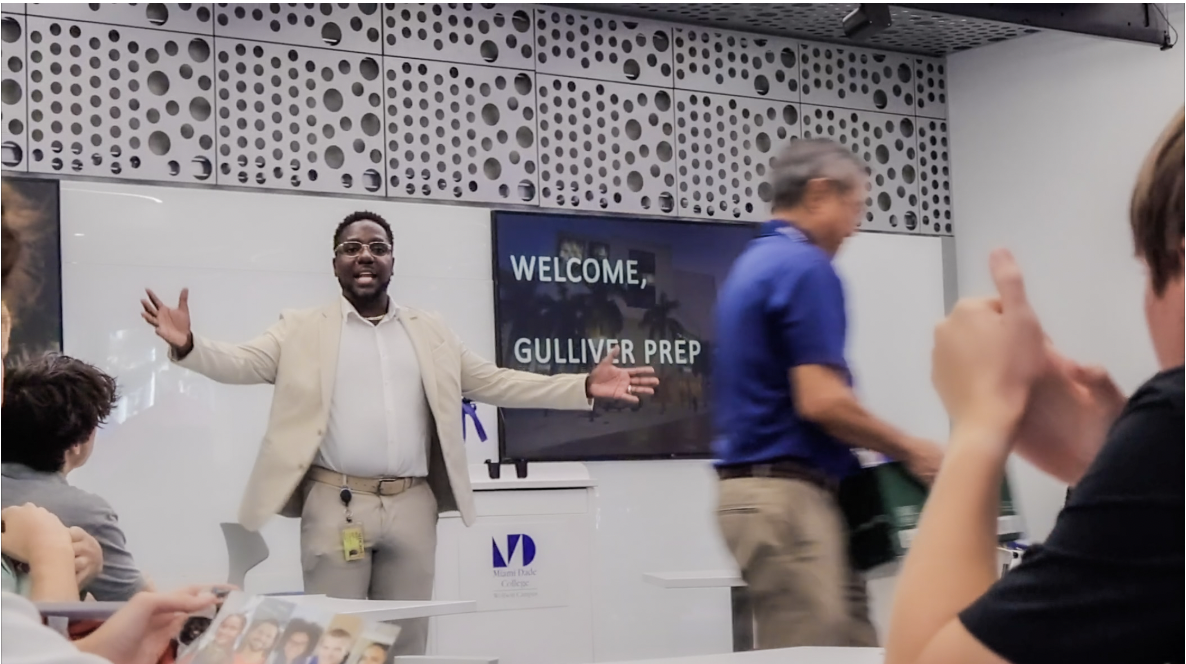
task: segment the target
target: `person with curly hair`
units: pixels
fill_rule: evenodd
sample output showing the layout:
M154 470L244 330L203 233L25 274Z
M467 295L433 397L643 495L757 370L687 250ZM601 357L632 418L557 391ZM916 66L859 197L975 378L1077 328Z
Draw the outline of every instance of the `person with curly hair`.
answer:
M58 517L65 526L80 528L98 541L102 549L103 569L83 590L103 601L124 601L145 588L147 583L127 549L126 539L113 509L104 499L68 484L69 473L85 464L91 455L97 430L114 408L118 398L116 382L112 377L86 362L58 354L48 354L5 372L2 419L5 441L0 457L3 482L0 492L0 503L5 507L30 503L44 508Z
M213 607L218 598L208 587L194 586L169 593L142 592L138 594L91 634L72 643L45 624L35 606L26 598L5 588L0 597L0 656L6 664L156 664L190 614ZM66 536L73 539L71 531L32 506L5 510L3 542L6 554L25 552L33 572L50 580L62 594L77 592L77 586L72 586L77 570L77 562L65 556L45 555L50 549L64 549ZM2 359L8 355L10 323L9 304L15 285L12 276L18 271L22 237L12 213L14 199L10 187L4 185L0 190L0 231L3 240L0 309L4 310L0 351L0 382L6 379ZM37 521L35 529L22 526L22 521ZM58 546L46 545L46 537L59 540ZM0 406L4 403L0 390Z

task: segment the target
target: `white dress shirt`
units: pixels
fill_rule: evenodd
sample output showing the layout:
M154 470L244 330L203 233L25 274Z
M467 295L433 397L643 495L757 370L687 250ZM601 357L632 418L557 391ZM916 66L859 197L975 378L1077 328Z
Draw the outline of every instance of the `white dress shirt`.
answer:
M358 477L427 477L430 417L417 356L400 317L398 306L392 301L386 315L376 324L365 320L344 297L342 303L343 318L336 374L326 433L316 463L331 470Z

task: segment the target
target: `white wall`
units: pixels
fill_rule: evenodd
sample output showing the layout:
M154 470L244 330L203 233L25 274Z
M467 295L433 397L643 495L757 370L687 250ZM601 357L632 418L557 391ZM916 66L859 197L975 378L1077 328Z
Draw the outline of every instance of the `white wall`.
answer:
M1143 156L1184 99L1184 44L1164 53L1155 47L1049 32L949 56L949 115L958 278L961 296L990 292L986 255L998 245L1012 248L1026 273L1028 291L1049 334L1071 357L1107 366L1125 390L1134 389L1156 369L1141 310L1143 274L1133 255L1126 214L1132 185ZM1031 537L1044 538L1064 500L1065 487L1016 460L1010 472ZM1184 34L1182 4L1171 5L1170 17L1179 34Z

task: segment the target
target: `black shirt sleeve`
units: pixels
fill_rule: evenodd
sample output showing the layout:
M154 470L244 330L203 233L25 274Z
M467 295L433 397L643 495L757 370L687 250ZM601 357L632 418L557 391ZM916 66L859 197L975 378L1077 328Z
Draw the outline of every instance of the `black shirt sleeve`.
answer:
M1077 485L1046 543L1032 547L1021 563L959 616L966 629L989 649L1014 664L1073 662L1081 664L1122 662L1160 664L1183 662L1182 631L1186 616L1184 609L1184 510L1183 369L1179 368L1158 374L1132 396L1086 476Z

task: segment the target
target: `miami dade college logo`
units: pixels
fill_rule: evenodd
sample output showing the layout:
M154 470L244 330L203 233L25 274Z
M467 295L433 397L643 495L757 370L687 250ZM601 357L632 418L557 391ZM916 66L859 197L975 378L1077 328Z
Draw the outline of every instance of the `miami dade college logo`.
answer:
M526 568L534 561L536 554L536 546L534 540L526 534L508 534L506 538L505 554L500 548L498 538L492 538L492 546L493 566L496 570L501 569L506 569L511 567ZM516 566L516 552L519 556Z
M524 607L548 605L550 595L555 593L557 553L563 557L563 551L556 552L548 548L546 555L540 556L538 547L540 543L547 549L555 538L543 528L531 535L497 530L490 532L492 563L489 572L489 599L499 602L508 607L513 606ZM510 525L507 530L525 527Z

